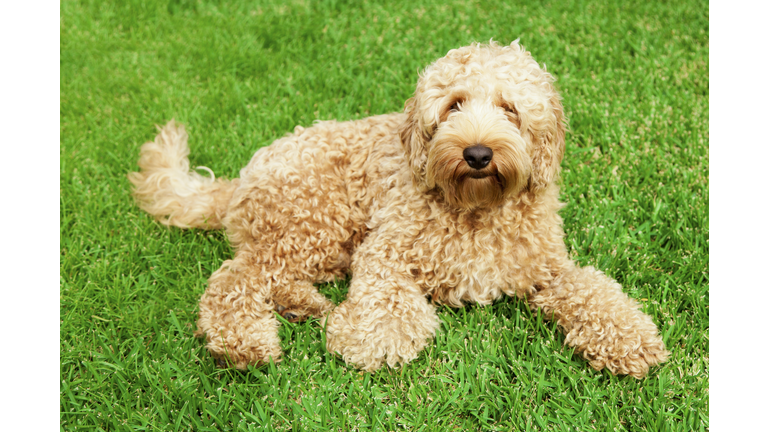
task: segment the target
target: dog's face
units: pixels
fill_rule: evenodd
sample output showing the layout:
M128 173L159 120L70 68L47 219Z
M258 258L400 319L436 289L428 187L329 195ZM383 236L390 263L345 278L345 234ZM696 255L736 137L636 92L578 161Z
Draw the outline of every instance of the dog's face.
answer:
M399 132L416 181L427 189L440 189L448 205L465 209L486 208L502 204L508 199L526 190L538 194L557 178L564 149L565 120L559 95L553 87L551 75L542 70L528 52L515 42L509 46L500 46L492 42L487 46L475 45L454 50L428 67L420 77L415 94L406 104L407 119Z

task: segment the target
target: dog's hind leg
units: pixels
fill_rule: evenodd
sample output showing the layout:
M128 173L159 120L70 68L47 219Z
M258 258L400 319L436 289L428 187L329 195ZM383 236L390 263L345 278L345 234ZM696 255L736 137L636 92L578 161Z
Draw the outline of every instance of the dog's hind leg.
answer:
M228 260L209 278L209 284L201 300L197 336L205 335L207 343L206 347L222 366L233 366L242 370L249 364L263 364L271 359L278 362L282 353L278 333L278 322L273 313L274 306L271 300L271 287L258 268L249 265L245 256L241 255L232 260Z
M344 259L338 260L346 254L343 243L331 242L326 246L314 249L310 247L296 248L295 244L305 244L281 232L275 232L271 238L264 236L239 243L235 259L226 261L209 279L209 285L200 302L200 311L198 325L200 335L205 334L208 348L214 358L220 360L220 364L243 369L249 364L262 364L272 359L277 362L282 354L277 330L279 325L274 312L280 313L287 321L299 321L311 316L321 319L334 305L319 292L312 282L327 281L344 274ZM265 233L261 227L252 230L250 225L240 231ZM318 263L313 260L320 256L326 257Z
M310 317L320 318L324 317L326 313L334 307L334 304L318 291L314 284L307 280L299 280L291 282L283 283L279 284L273 288L272 298L276 311L289 322L297 322L302 321Z
M278 333L279 324L275 316L275 311L291 322L301 321L311 316L322 318L334 305L321 294L309 280L302 279L284 269L260 265L254 262L252 256L240 252L233 260L225 261L221 268L210 277L208 287L201 299L198 326L198 336L206 335L206 347L222 366L232 366L243 370L249 364L260 365L271 360L278 362L282 353Z

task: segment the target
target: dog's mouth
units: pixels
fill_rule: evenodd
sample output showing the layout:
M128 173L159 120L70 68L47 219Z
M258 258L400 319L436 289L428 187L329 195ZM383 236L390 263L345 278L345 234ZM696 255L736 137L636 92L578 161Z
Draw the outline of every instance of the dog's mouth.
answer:
M467 174L468 177L476 179L480 179L485 178L491 176L495 175L494 174L488 171L483 171L473 170Z
M467 180L471 179L480 180L486 179L491 181L503 189L506 183L503 178L494 167L490 167L480 170L473 170L463 173L463 179Z
M501 204L508 195L508 180L493 161L482 169L473 169L461 159L457 159L450 169L437 170L436 183L444 192L445 199L453 205L468 209L495 206Z
M496 172L483 170L485 171L474 171L466 174L460 182L466 182L469 187L471 183L473 188L480 188L484 189L489 188L500 192L506 190L506 183L503 177ZM481 189L475 189L479 191Z
M473 180L483 181L487 186L494 185L502 190L506 188L506 182L503 176L501 176L497 169L496 165L492 163L488 166L479 170L471 169L464 163L459 162L454 169L454 178L460 183L467 181L475 181Z

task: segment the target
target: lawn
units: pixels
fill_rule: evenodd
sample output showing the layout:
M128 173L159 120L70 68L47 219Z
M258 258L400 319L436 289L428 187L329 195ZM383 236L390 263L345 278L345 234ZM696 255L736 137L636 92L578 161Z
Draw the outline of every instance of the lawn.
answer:
M707 2L449 1L415 3L408 1L85 1L61 1L60 176L60 421L62 430L558 430L696 431L709 429L709 15ZM321 119L347 120L400 110L413 91L419 70L451 49L476 41L508 43L517 38L556 77L570 123L562 180L563 217L571 256L581 265L594 265L618 280L658 325L672 357L642 380L595 371L567 345L557 326L531 313L525 302L507 298L489 307L439 308L441 326L435 341L413 362L401 368L362 374L325 351L318 321L281 325L284 361L241 372L216 368L199 339L194 339L197 303L209 276L233 252L222 232L168 229L154 222L133 203L126 174L136 169L139 146L154 137L156 126L174 118L188 126L192 163L234 178L255 151L294 128ZM347 281L341 280L320 288L334 303L344 300Z

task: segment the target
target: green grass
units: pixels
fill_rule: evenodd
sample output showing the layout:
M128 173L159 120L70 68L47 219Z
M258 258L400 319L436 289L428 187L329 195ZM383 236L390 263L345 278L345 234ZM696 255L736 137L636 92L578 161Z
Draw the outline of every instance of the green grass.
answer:
M709 426L709 77L708 6L705 1L655 2L508 1L489 3L467 0L443 2L373 1L114 1L110 2L65 0L61 3L60 228L60 417L62 430L564 430L707 430ZM570 123L562 184L566 240L574 259L582 265L594 265L616 278L656 321L673 356L642 381L595 371L566 345L555 325L532 315L524 302L507 298L489 307L439 308L442 323L436 339L411 365L370 374L351 369L326 352L318 322L281 325L284 362L242 372L216 369L199 339L193 338L197 304L208 277L232 252L223 233L161 228L133 204L126 173L137 169L138 147L155 136L154 125L175 118L189 126L192 164L211 167L218 175L234 177L255 151L300 124L307 125L317 118L345 120L400 110L414 88L418 70L455 47L492 38L505 44L517 38L557 77ZM335 303L344 299L346 284L342 281L321 288Z

